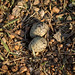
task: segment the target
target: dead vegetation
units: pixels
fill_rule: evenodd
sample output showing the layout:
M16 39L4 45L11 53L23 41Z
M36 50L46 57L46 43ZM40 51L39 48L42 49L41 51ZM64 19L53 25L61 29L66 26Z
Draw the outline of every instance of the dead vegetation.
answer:
M23 75L21 74L28 75L73 75L75 72L75 1L73 0L0 0L0 75ZM31 27L36 23L40 23L38 22L46 23L49 27L49 29L45 35L43 36L42 37L46 39L48 44L47 48L43 51L38 53L38 52L35 53L36 57L34 57L32 51L29 50L28 47L29 44L33 38L30 37L30 33Z

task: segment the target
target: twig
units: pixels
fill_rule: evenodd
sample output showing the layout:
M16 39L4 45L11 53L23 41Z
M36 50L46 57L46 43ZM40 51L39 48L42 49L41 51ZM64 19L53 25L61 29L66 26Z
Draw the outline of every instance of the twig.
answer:
M14 61L14 62L25 58L27 57L22 57L12 60L9 61L7 60L2 63L5 64L10 63Z
M57 25L61 25L65 24L66 25L65 23L75 23L75 21L69 20L62 22ZM53 25L58 22L54 22L54 23L51 24Z

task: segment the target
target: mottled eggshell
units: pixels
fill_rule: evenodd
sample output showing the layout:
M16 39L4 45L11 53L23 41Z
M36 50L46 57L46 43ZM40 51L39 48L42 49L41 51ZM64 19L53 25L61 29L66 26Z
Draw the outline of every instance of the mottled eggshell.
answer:
M41 36L41 37L45 35L47 32L49 28L47 24L45 23L38 23L34 24L31 28L30 32L30 36L33 38L37 36Z
M45 38L39 37L34 38L30 43L29 46L29 50L36 52L39 52L44 51L47 46L47 42Z

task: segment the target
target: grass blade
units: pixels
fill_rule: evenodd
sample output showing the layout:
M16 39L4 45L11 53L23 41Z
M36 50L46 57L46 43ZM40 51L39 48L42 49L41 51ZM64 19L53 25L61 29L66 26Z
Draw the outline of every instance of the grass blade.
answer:
M0 59L3 60L5 59L0 55Z
M14 24L13 23L19 20L19 18L14 20L13 20L3 26L4 28L10 25L10 24Z
M1 42L6 50L8 51L6 52L10 52L10 51L6 43L4 43L4 42L0 37Z

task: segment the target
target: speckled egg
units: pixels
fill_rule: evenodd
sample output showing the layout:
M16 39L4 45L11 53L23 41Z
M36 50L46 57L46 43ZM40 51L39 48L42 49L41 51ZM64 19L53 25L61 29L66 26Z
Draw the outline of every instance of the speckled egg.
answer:
M28 49L35 52L39 52L44 51L47 46L47 42L45 38L39 37L37 37L33 39L30 43L28 47L30 48Z
M41 37L45 35L47 32L49 28L47 24L45 23L38 23L34 24L31 28L30 32L30 36L33 38L37 36L41 36Z

